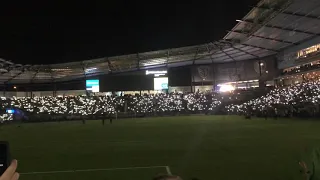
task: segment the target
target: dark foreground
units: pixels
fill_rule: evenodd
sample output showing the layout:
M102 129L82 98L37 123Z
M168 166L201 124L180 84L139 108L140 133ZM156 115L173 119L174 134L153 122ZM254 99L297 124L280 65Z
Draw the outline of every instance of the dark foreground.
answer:
M21 174L21 180L87 180L91 179L100 180L124 180L148 180L158 173L166 173L169 167L173 174L177 174L186 179L196 177L202 180L211 180L215 179L226 180L242 179L251 180L289 179L293 180L302 178L299 169L298 162L306 152L320 143L320 122L315 121L282 119L274 120L255 119L247 120L242 117L234 116L191 116L187 117L173 117L117 120L111 125L107 123L103 127L100 121L89 121L84 125L79 122L43 123L15 125L0 126L0 140L10 140L12 155L19 160L19 173L41 172L37 174Z

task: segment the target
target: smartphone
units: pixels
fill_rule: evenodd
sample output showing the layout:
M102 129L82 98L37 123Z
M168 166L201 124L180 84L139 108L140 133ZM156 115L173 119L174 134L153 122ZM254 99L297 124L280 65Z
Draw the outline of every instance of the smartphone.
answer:
M0 176L4 173L9 166L10 165L9 150L9 143L7 142L0 141Z

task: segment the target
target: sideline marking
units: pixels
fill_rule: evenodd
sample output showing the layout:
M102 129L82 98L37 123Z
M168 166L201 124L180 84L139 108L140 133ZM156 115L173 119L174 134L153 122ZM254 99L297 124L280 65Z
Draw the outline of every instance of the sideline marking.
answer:
M19 173L22 175L42 174L49 174L66 173L70 173L83 172L87 172L104 171L122 170L145 169L160 168L166 168L168 174L171 174L169 166L148 166L144 167L132 167L118 168L114 168L96 169L90 169L74 170L56 171L51 171L35 172Z
M166 166L166 170L168 174L168 175L172 175L171 171L169 166Z

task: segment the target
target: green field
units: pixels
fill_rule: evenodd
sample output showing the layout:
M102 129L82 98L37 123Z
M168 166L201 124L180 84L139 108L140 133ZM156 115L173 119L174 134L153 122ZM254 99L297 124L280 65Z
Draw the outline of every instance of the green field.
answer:
M247 120L242 117L234 116L190 116L186 117L165 117L117 120L111 125L102 126L100 121L88 121L84 126L81 122L41 123L16 125L8 125L0 127L0 140L6 140L10 142L12 155L19 160L19 173L58 171L44 174L22 174L20 180L88 180L125 179L150 180L156 173L167 173L167 165L173 174L177 174L187 180L195 176L201 180L233 180L237 179L252 180L288 179L293 180L302 179L298 163L305 151L317 146L320 142L320 122L315 121L291 120L285 119L273 120L255 119Z

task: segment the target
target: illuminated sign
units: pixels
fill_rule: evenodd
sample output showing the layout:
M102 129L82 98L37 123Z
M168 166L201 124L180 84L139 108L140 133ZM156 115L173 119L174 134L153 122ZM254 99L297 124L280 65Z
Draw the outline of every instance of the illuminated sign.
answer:
M153 74L157 75L158 74L162 74L163 75L167 74L167 71L166 70L160 71L152 71L146 70L146 75Z
M99 92L99 80L95 79L96 80L86 80L86 90L88 91L95 92Z
M320 52L320 44L319 44L312 46L302 50L298 51L297 56L298 59L301 58L307 57L307 55L317 52Z
M154 90L164 90L168 89L168 77L162 77L158 78L154 78Z

